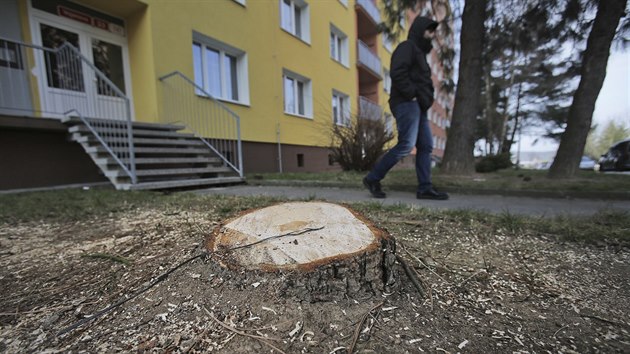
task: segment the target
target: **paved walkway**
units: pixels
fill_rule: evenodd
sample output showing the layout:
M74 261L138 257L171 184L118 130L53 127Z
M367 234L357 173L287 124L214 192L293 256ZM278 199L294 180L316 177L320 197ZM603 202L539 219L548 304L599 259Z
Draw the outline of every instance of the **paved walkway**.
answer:
M375 202L387 205L394 205L401 204L432 209L471 209L496 213L508 212L512 214L543 216L568 215L590 215L602 210L616 210L630 212L630 201L614 200L572 199L518 197L493 195L474 195L452 194L450 199L446 201L417 200L414 193L395 191L386 191L389 196L385 199L373 199L366 190L339 188L305 187L273 186L254 186L240 185L231 187L213 188L195 191L195 193L240 196L263 196L280 197L290 199L311 199L326 200L336 202Z

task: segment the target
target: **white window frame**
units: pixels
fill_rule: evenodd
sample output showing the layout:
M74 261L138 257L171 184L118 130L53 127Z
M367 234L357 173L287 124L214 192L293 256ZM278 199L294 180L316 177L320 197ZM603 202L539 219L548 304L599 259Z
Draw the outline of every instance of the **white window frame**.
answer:
M201 72L199 73L195 63L197 61L193 54L193 63L195 74L195 82L198 86L202 87L204 91L210 93L210 82L208 75L206 50L208 49L219 52L220 77L220 94L215 99L231 103L246 105L250 105L248 71L248 57L246 52L210 37L204 35L198 32L193 32L193 39L192 43L193 51L195 45L201 46ZM225 56L231 56L236 58L236 81L238 98L235 100L228 95L229 90L228 85L229 80L225 66ZM195 90L197 95L206 97L205 93L199 90Z
M280 22L281 28L295 37L300 39L310 45L310 8L307 2L303 0L279 0ZM289 11L290 21L286 22L284 20L285 5L289 6ZM296 26L296 9L299 10L299 26Z
M312 91L312 81L306 77L286 69L283 69L282 82L284 102L284 113L290 115L304 118L313 119ZM294 102L299 102L299 86L297 83L302 83L302 100L304 105L303 109L303 113L299 113L299 104L295 104L292 111L286 96L287 92L286 81L291 80L297 84L293 85L292 94L295 100Z
M349 61L348 36L342 31L336 27L332 24L330 24L330 43L330 54L332 59L337 62L348 68L349 66Z
M351 123L351 118L350 99L349 95L348 95L336 90L332 90L332 115L333 123L339 126L344 126L348 127Z
M383 88L386 93L390 95L391 95L391 87L392 83L389 69L383 68Z

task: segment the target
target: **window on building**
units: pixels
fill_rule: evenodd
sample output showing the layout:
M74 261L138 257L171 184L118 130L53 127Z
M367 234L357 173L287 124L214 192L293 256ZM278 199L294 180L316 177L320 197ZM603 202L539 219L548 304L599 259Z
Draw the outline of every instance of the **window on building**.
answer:
M303 0L280 0L280 10L281 28L306 42L310 42L309 9L308 4Z
M246 0L232 0L244 6L246 5Z
M383 33L382 36L382 40L384 48L388 50L390 52L392 52L393 48L393 42L387 34Z
M242 103L249 104L247 64L247 57L245 52L232 47L223 43L194 32L192 45L193 53L194 79L195 83L204 90L197 89L196 94L201 95L208 94L215 98L223 100Z
M342 64L347 67L348 65L348 37L340 30L331 24L330 29L330 54L332 59Z
M285 70L283 75L284 97L284 107L285 113L311 118L312 116L312 97L311 80L302 76Z
M304 154L297 154L297 167L304 167Z
M339 2L341 2L346 8L348 5L348 0L339 0Z
M405 27L407 23L406 15L407 15L405 10L402 10L400 14L400 19L399 23L401 28L405 29Z
M333 122L338 125L346 126L350 126L350 103L349 96L333 90L332 98L332 102Z
M389 70L388 70L385 68L383 68L384 77L383 82L384 91L389 94L391 94L391 85L392 83Z
M385 125L385 132L388 134L393 134L394 132L394 120L392 114L388 113L385 113L384 121Z

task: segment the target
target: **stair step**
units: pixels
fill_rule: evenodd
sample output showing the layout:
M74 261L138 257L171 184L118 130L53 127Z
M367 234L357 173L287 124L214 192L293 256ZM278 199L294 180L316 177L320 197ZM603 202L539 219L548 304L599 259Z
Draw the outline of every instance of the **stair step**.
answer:
M187 155L191 154L200 155L209 155L212 151L208 148L185 148L151 147L135 147L134 149L136 156L140 154L150 154L152 155L161 154L172 155L170 154ZM85 149L87 153L107 153L107 151L104 147L100 146L90 146ZM123 148L112 148L112 151L115 153L125 152L127 150Z
M221 163L221 159L214 157L173 157L169 158L163 157L158 157L154 158L135 158L136 165L161 164L191 164L195 163L216 164ZM98 158L94 161L98 164L107 165L113 165L118 163L112 158ZM124 163L128 163L130 159L120 159Z
M151 182L139 183L135 185L127 184L119 185L119 189L141 190L152 189L162 189L186 187L215 185L224 184L242 183L246 179L239 177L218 177L216 178L192 179Z
M177 131L185 129L185 125L175 124L152 123L140 122L132 122L132 127L140 129L163 130ZM68 125L84 125L83 121L79 117L62 118L62 122ZM119 120L102 119L94 118L90 118L91 121L101 122L104 124L111 123L112 121L117 122L122 122Z
M186 138L182 139L169 139L147 138L134 138L133 141L134 145L158 145L201 146L205 146L204 142L198 139L190 139ZM98 143L97 137L82 135L80 133L72 133L72 140L81 143ZM108 137L102 137L104 141L110 144L127 144L128 140L126 138L114 137Z
M211 173L225 173L234 172L233 170L227 167L223 166L219 166L217 167L186 168L170 169L155 169L137 170L135 174L139 177L146 176L157 176L180 175L200 174ZM128 177L124 171L120 170L110 170L105 172L105 175L109 177Z
M190 133L183 133L172 131L155 130L145 129L137 129L133 128L133 137L145 136L164 137L189 138L194 138L194 134ZM87 127L83 125L77 125L68 129L69 133L74 133L91 134L91 130ZM121 133L126 134L126 130L117 129L111 128L99 128L97 131L100 133L120 134Z

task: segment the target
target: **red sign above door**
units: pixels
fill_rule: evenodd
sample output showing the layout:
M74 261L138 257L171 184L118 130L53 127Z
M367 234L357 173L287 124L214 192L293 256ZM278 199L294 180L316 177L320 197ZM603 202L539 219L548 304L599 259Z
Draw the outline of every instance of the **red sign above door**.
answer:
M107 31L123 36L124 36L124 28L120 26L103 19L95 17L73 9L61 5L57 5L57 15L64 17Z

